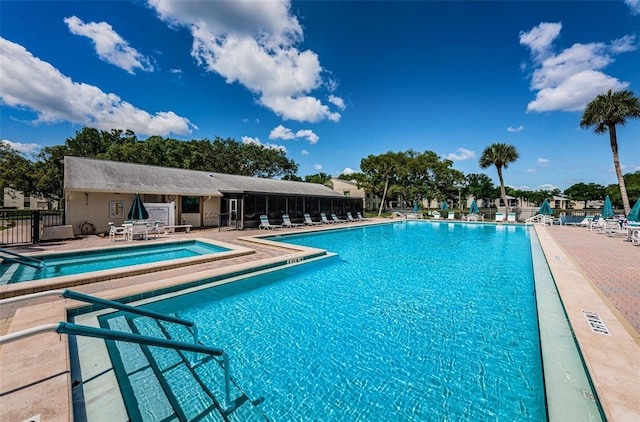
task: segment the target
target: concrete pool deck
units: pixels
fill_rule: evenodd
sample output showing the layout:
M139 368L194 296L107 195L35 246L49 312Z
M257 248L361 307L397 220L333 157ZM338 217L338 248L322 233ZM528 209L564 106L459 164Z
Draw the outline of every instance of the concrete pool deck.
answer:
M546 258L561 296L608 421L640 421L640 394L636 393L640 380L640 248L619 238L611 238L577 227L535 227ZM55 333L46 333L4 345L0 349L0 420L21 422L38 415L42 421L72 421L71 379L69 365L69 353L66 338ZM220 274L233 273L284 259L297 259L303 252L266 243L248 243L244 237L267 233L258 230L221 232L211 229L188 234L175 234L161 237L158 241L170 239L201 237L255 249L255 253L197 265L148 274L127 277L74 287L76 291L108 298L131 296L144 291L163 289L168 284L191 280L199 274ZM84 305L73 301L51 297L0 307L0 336L32 327L66 320L66 309ZM111 246L108 238L91 237L66 242L44 243L21 248L20 252L55 251ZM611 335L594 332L583 312L597 313ZM320 229L342 228L363 223L324 226ZM302 232L302 229L282 229L280 233Z

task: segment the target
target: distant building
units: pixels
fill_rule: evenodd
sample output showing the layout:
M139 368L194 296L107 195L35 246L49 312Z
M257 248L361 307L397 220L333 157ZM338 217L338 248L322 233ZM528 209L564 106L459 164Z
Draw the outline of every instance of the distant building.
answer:
M261 215L267 215L273 224L282 222L282 214L288 213L293 222L301 222L306 212L318 220L320 213L335 213L340 216L362 211L362 198L341 195L328 187L320 184L269 179L181 169L65 156L64 179L65 205L65 221L73 226L75 235L86 227L96 232L105 232L110 221L120 226L126 219L135 193L139 194L145 203L158 212L152 217L168 225L191 225L195 227L227 226L241 229L258 227Z
M13 208L21 210L25 209L38 210L49 210L58 208L58 201L50 201L40 197L26 195L22 192L9 188L5 188L3 194L3 203L5 208Z
M330 180L333 190L339 193L345 197L362 199L363 208L369 210L375 209L379 207L380 199L372 193L367 193L364 189L357 186L357 182L354 180L346 180L335 178L331 178Z

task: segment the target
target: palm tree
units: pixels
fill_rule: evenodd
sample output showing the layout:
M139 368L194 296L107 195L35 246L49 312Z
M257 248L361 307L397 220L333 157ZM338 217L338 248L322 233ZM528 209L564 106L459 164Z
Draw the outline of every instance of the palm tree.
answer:
M627 119L640 117L640 103L638 98L634 96L633 92L626 90L615 92L609 91L605 94L600 94L586 106L585 110L580 122L582 128L594 127L594 134L600 134L609 133L611 148L613 155L615 169L620 189L625 215L628 215L630 211L630 205L623 176L620 165L618 151L616 125L624 126Z
M515 161L519 158L519 154L514 146L502 143L495 143L485 148L479 161L480 168L486 168L492 165L495 165L498 174L502 199L505 205L505 209L507 214L511 211L506 196L506 192L502 172L503 167L507 168L510 163Z

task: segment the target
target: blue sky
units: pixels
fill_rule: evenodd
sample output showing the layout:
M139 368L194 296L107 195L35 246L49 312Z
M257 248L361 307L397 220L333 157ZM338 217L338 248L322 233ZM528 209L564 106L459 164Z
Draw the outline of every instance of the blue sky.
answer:
M140 140L155 135L187 140L220 137L285 149L288 156L300 165L299 176L323 172L336 176L344 172L359 171L360 159L390 151L431 150L454 161L453 167L468 174L484 172L497 182L495 169L480 170L477 162L485 146L500 141L517 147L521 158L504 171L505 184L521 189L566 188L577 182L616 183L608 135L597 135L578 126L585 105L597 95L610 90L630 89L640 97L640 0L614 1L446 1L178 1L156 0L112 1L0 1L0 139L25 152L36 152L43 146L61 144L83 127L132 129ZM640 121L634 120L617 131L623 172L640 171Z

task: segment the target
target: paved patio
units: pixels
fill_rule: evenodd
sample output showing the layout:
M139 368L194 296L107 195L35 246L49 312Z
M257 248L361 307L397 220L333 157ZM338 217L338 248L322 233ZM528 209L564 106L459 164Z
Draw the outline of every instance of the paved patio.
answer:
M536 229L547 259L582 348L587 348L585 356L608 420L625 422L640 419L640 401L636 391L640 381L640 248L619 238L612 238L579 228L554 226ZM65 421L71 418L71 384L67 341L56 333L46 333L2 346L0 352L0 420L20 422L37 415L44 421ZM292 254L292 250L247 242L240 237L261 234L256 230L237 232L212 229L164 236L159 240L200 237L249 247L255 250L255 254L195 265L185 275L185 268L180 268L77 286L74 290L107 298L117 298L147 289L154 289L169 282L177 283L198 273L205 274L222 273L252 266L260 262L269 262ZM53 298L41 298L18 304L0 307L0 335L47 323L62 321L66 318L66 307L79 306L70 301ZM57 251L109 246L109 239L91 236L72 241L43 243L22 248L18 252ZM594 336L578 323L574 316L584 310L584 306L598 310L614 334L612 341L604 341L601 336ZM288 232L301 229L283 229Z

